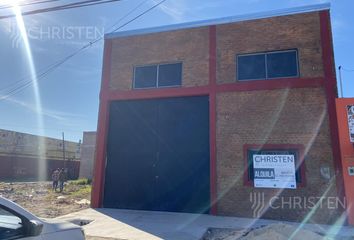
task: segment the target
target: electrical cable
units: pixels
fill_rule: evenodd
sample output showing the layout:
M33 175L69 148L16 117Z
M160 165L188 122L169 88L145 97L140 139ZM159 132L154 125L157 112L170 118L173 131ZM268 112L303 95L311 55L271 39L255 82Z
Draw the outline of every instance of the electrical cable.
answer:
M100 37L95 40L85 45L71 54L60 60L56 63L53 64L49 66L47 70L37 75L37 79L38 81L45 77L50 73L55 70L67 61L73 57L94 44L103 39L103 37ZM144 11L140 14L113 30L112 32L115 32L120 29L139 18L157 7L163 3L168 0L163 0ZM7 93L7 94L0 97L0 101L8 98L14 95L23 90L29 86L34 82L31 80L16 88ZM125 15L127 16L132 12L134 11L145 2L146 1L142 2L136 7L127 14ZM114 24L111 28L124 18L123 16L118 22Z
M36 14L49 12L56 11L71 9L97 5L100 4L102 4L120 1L122 0L88 0L86 1L81 1L79 2L62 5L51 7L38 9L30 11L24 12L23 11L22 16L24 16ZM6 15L0 16L0 19L3 19L15 17L17 16L14 14L8 14L10 15Z
M64 0L41 0L37 1L21 3L18 4L19 7L25 7L35 5L41 4L45 4L55 2L62 1ZM8 4L4 5L0 5L0 9L8 9L13 7L12 5Z
M135 7L126 14L119 19L114 24L109 27L109 29L111 29L115 27L118 24L132 13L134 12L144 4L150 0L145 0L143 1L142 1ZM29 82L27 81L26 81L26 77L23 77L21 80L11 84L7 85L1 89L0 90L1 91L2 91L13 88L14 87L20 83L25 82ZM103 35L102 37L100 37L94 41L90 43L89 43L85 45L90 45L94 44L99 41L103 39ZM48 68L53 67L51 66L56 64L52 64L52 65L45 67ZM0 99L1 101L1 96ZM110 31L112 30L108 30Z

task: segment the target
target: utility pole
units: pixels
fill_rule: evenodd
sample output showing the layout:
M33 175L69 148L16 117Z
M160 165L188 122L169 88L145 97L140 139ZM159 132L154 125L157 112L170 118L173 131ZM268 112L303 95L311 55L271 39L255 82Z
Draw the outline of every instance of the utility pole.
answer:
M62 140L63 154L63 163L65 169L65 143L64 132L62 132Z
M340 66L338 67L339 71L339 75L340 85L340 90L341 96L343 99L343 92L342 81L341 70L342 66Z

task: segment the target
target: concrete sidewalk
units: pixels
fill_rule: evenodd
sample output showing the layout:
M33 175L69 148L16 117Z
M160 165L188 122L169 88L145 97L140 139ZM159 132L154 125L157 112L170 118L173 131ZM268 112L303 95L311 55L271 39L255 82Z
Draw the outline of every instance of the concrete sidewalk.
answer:
M154 240L158 239L181 240L199 240L209 228L220 228L245 229L267 225L274 223L279 223L278 221L230 217L223 217L207 215L183 213L157 212L113 209L88 209L57 218L76 223L83 221L93 221L89 224L84 226L85 233L89 236L123 240ZM334 237L336 236L345 237L350 237L354 236L354 228L350 227L346 227L312 224L304 224L303 228ZM299 223L283 222L289 224L299 226Z

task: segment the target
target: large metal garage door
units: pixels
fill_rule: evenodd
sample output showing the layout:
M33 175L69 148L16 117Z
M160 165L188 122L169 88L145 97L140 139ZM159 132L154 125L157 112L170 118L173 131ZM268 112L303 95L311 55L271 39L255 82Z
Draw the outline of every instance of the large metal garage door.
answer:
M111 103L110 110L110 117L107 152L107 160L104 193L104 207L114 208L184 212L208 212L210 203L210 190L209 183L210 179L209 158L209 103L207 95L199 97L173 98L147 100L119 101Z

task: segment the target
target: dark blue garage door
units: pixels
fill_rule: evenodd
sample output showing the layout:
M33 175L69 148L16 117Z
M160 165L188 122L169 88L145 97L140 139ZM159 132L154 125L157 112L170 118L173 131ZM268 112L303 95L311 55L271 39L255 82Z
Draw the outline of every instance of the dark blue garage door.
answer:
M210 188L209 183L210 179L209 158L209 103L207 96L158 99L149 100L117 101L110 104L110 117L107 152L107 159L104 194L104 207L130 209L203 213L209 211L210 199Z

